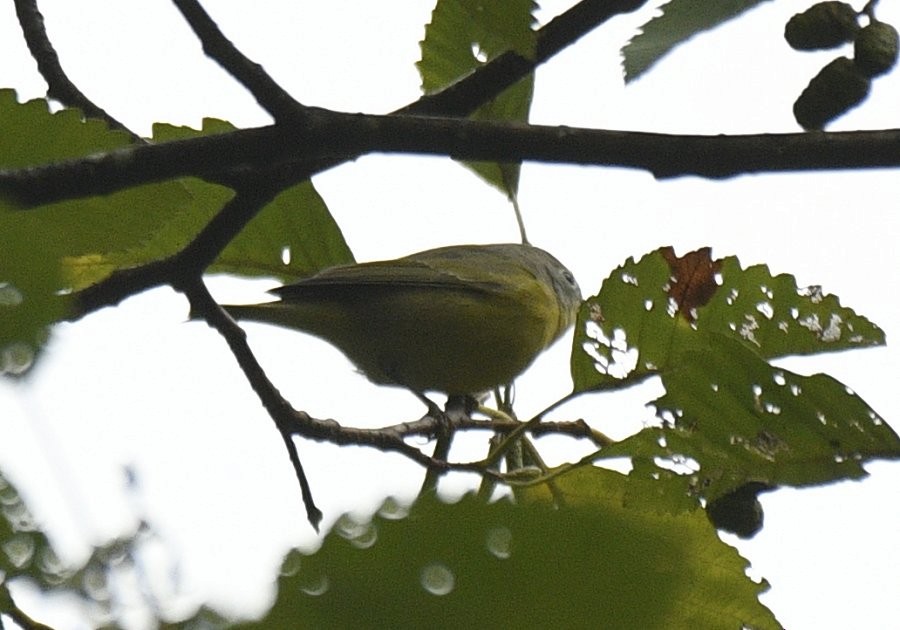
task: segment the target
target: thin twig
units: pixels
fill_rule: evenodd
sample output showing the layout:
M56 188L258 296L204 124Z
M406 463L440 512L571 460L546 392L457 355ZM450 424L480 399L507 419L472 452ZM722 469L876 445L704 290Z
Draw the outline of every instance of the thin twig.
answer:
M319 527L323 514L319 508L315 505L310 485L301 462L296 444L291 433L279 426L279 430L288 453L297 478L301 488L301 495L306 508L307 520L313 527L318 534Z
M293 410L264 372L246 342L246 334L215 301L201 279L197 277L195 281L174 287L182 291L190 301L192 312L202 314L210 326L214 327L225 340L239 364L251 386L275 423L283 439L300 486L308 520L317 531L323 514L315 504L309 484L298 455L290 430L290 421Z
M398 430L397 427L417 425L417 423L372 429L350 427L344 426L332 419L316 419L299 410L293 410L292 417L284 420L286 427L294 434L309 439L328 442L337 445L351 445L372 447L387 452L396 452L424 466L445 467L448 464L424 453L404 441L405 435L434 435L436 423L432 418L421 423L430 427L430 431L424 430L406 434Z
M3 590L2 598L3 600L3 607L0 611L11 619L20 627L24 630L54 630L52 627L35 620L17 606L5 586L0 586Z
M126 132L133 140L143 142L140 137L100 107L95 104L72 83L63 69L57 54L47 35L42 15L37 6L36 0L14 0L17 16L27 45L32 56L36 62L40 73L48 84L48 96L68 107L75 107L81 109L87 117L101 119L107 122L110 127Z
M298 113L302 113L304 107L266 73L263 67L247 57L226 37L197 0L172 0L202 43L204 52L243 85L255 98L258 104L271 115L276 122L284 122L297 118Z
M420 495L431 492L436 492L439 479L447 470L449 466L453 466L449 463L443 466L430 465L426 467L426 473L419 492ZM447 462L454 433L449 430L438 432L435 442L432 458L439 462Z

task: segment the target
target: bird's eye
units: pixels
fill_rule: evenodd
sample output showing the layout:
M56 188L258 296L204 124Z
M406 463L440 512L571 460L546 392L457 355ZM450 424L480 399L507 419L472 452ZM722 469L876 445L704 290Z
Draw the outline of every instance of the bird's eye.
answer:
M565 280L573 286L577 286L577 283L571 271L567 270L563 270L562 274Z

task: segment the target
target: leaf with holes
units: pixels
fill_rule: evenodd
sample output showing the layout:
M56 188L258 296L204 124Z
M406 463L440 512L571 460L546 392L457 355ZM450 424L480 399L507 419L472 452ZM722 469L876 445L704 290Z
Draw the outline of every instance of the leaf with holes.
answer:
M421 45L422 55L417 64L424 93L432 93L447 87L502 53L512 51L527 59L534 58L536 42L533 13L537 6L532 0L516 0L499 4L474 0L438 0ZM471 117L478 120L527 122L533 95L533 74L529 74L474 112ZM520 165L488 162L466 162L465 164L490 183L513 198L517 192Z
M743 269L735 256L713 260L707 247L678 258L670 248L661 248L636 262L630 258L604 281L598 294L586 300L578 314L571 365L575 391L628 384L643 377L680 366L686 351L702 351L710 346L709 335L722 334L737 340L765 359L794 354L807 354L884 344L883 330L840 303L837 297L823 293L819 287L799 288L791 275L773 276L763 264Z
M667 393L654 402L665 426L647 429L603 451L605 457L636 456L646 459L659 458L673 464L689 462L682 478L685 490L713 501L749 482L777 485L804 486L864 476L863 463L874 458L900 458L900 438L872 408L840 382L822 373L806 377L770 365L741 342L723 335L710 335L708 347L685 352L679 366L664 371L661 376Z

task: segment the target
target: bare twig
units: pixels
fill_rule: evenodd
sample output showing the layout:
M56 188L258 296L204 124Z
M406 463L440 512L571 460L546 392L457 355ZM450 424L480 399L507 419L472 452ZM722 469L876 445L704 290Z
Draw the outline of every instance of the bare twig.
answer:
M196 0L172 0L185 18L202 44L204 52L226 70L254 96L258 104L270 114L276 122L284 122L297 118L298 113L302 113L304 107L270 77L261 65L252 61L234 46Z
M35 620L17 606L5 585L0 585L0 612L8 616L16 624L24 630L54 630L52 627ZM0 620L1 625L3 620Z
M72 83L62 68L58 56L47 35L42 15L37 6L36 0L14 0L17 16L30 52L38 65L38 69L48 85L48 96L68 106L81 109L87 117L102 119L113 128L126 132L136 141L141 141L140 137L93 102Z
M245 333L215 301L198 275L195 281L187 280L176 288L184 293L189 300L193 312L202 314L209 325L213 326L226 341L253 389L275 423L287 448L291 462L300 485L308 520L317 531L323 514L316 506L292 436L290 424L293 410L270 381L247 344Z

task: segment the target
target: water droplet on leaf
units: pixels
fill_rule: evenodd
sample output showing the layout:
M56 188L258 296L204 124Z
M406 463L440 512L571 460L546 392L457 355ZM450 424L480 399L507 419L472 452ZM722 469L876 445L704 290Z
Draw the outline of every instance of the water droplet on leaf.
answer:
M425 590L434 595L441 596L449 594L455 586L455 577L451 570L441 563L433 563L423 568L420 577L421 584Z

